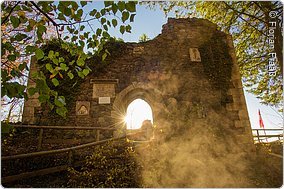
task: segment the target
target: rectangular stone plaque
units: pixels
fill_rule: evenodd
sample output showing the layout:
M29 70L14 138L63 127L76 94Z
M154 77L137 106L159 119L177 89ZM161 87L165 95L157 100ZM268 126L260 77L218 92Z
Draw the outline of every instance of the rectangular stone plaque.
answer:
M115 84L113 83L94 83L93 86L93 98L104 97L115 97Z
M190 59L191 61L200 62L201 62L201 58L200 53L198 49L199 48L191 48L189 49Z
M102 104L110 104L110 97L99 97L99 102L97 103Z

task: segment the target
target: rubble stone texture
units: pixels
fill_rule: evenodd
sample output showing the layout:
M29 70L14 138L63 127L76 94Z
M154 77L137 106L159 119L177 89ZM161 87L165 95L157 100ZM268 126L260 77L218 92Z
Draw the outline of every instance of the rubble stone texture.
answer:
M157 140L169 140L173 137L187 135L188 139L212 135L210 144L218 153L218 144L226 145L231 153L240 149L247 151L253 151L253 140L239 70L231 37L223 32L217 30L217 26L207 20L192 18L189 19L169 19L167 24L163 26L162 33L152 40L141 43L126 43L119 49L120 55L109 59L110 63L99 71L91 73L80 87L80 92L76 98L76 102L69 112L66 120L62 121L48 119L43 116L39 117L35 111L39 106L36 96L25 102L23 122L31 124L54 125L97 126L104 127L112 126L122 129L124 125L123 120L127 107L133 100L140 98L148 102L152 108ZM81 106L85 105L87 113L80 114L76 112ZM31 73L36 70L33 60L31 69ZM34 86L30 80L28 86ZM216 144L212 143L213 137ZM220 149L220 154L224 152Z

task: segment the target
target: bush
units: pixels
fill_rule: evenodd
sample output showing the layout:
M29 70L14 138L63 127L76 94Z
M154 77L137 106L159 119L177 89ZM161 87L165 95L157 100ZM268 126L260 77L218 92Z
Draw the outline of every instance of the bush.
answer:
M134 187L140 187L141 180L140 176L141 166L137 163L136 159L137 153L133 149L130 143L126 141L120 142L122 141L116 142L112 141L102 145L96 147L93 154L87 158L86 163L78 170L71 168L68 171L68 187L91 187L102 188L106 187L108 188L113 187L117 188Z

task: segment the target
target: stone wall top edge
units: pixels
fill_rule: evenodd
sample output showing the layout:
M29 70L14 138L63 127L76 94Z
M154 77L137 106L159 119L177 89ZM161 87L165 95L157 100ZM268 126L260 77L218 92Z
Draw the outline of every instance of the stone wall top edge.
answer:
M220 33L224 34L224 38L231 38L231 35L224 32L218 29L217 30L217 25L206 19L193 17L194 18L168 18L168 21L162 27L162 32L152 39L145 42L125 42L126 45L133 48L139 46L144 46L160 40L158 39L170 33L174 33L177 31L175 31L170 32L168 28L172 26L184 26L184 28L189 28L187 29L194 28L197 26L206 28L212 31L220 32Z

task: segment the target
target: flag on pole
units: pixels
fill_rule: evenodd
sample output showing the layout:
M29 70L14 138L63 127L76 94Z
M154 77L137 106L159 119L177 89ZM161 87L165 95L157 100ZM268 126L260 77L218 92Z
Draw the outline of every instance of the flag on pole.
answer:
M259 124L260 128L264 128L264 124L261 116L260 110L258 110L259 118Z

